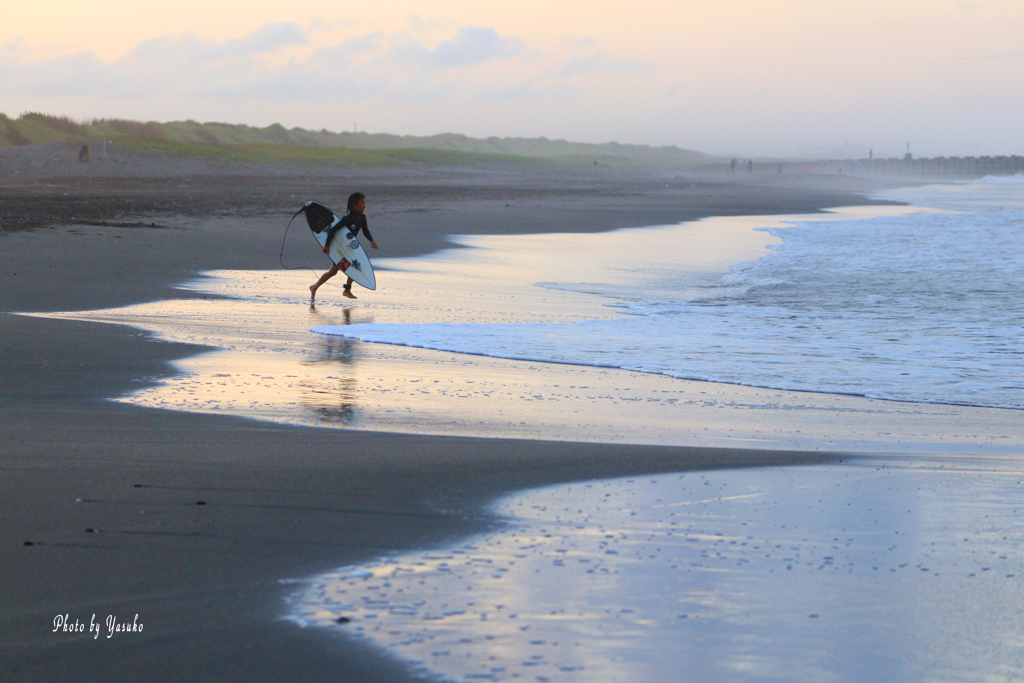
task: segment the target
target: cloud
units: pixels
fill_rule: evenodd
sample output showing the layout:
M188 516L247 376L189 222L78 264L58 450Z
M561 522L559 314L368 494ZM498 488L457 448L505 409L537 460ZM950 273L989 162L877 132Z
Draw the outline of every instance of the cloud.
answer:
M177 38L163 37L146 40L139 44L125 57L114 63L127 62L142 66L158 66L169 67L173 65L206 64L221 58L223 53L223 46L204 40L192 32L183 34Z
M508 59L523 52L524 45L521 41L511 38L502 38L494 29L477 27L462 27L454 37L439 44L431 54L431 63L434 68L455 67L476 65L492 59Z
M306 42L308 35L307 30L298 24L287 22L266 24L244 38L233 41L228 41L229 48L240 54L257 54L272 51L282 47Z
M312 106L375 102L375 106L430 104L439 107L456 102L505 107L516 102L535 107L540 101L564 102L584 95L574 78L591 73L630 75L652 70L648 62L618 60L589 48L571 45L544 52L488 27L468 26L425 33L375 31L332 38L326 44L318 30L293 23L269 23L243 37L226 40L209 40L192 33L146 39L115 62L105 62L90 51L56 57L35 55L20 41L0 46L0 79L5 97L35 97L58 101L64 98L109 102L128 100L152 110L155 119L169 102L180 108L195 107L197 117L209 106L253 112L249 103L287 108L301 102ZM419 30L433 27L426 22L414 21Z
M441 28L442 24L436 20L425 19L419 15L412 15L407 21L408 29L415 33L428 34L434 34Z
M354 60L360 57L371 57L378 54L383 50L386 38L383 32L379 31L346 39L340 43L333 45L319 47L314 50L306 61L306 65L310 67L326 67L348 66L352 64Z
M31 50L21 37L19 36L0 44L0 54L10 58L24 58L31 55Z
M572 59L561 69L561 74L566 77L570 77L584 74L599 73L621 75L627 75L648 73L653 71L652 65L647 61L631 59L625 60L614 60L601 53L590 56Z
M467 26L459 29L455 36L438 44L433 50L416 41L406 40L394 46L391 55L396 64L410 66L414 65L427 70L450 69L477 66L489 61L507 59L520 55L525 47L523 42L513 38L503 38L494 29L474 26Z
M301 44L307 41L309 32L301 26L293 23L269 23L246 36L221 42L204 40L190 31L176 38L162 37L143 41L127 55L127 59L147 67L171 64L189 64L206 65L231 60L241 60L274 52L284 47Z
M101 94L112 97L146 96L159 92L158 83L151 79L137 77L124 61L109 65L90 52L80 52L24 64L11 60L0 60L0 82L4 83L5 94L44 97L52 96L71 97Z
M193 33L144 40L123 57L111 63L104 62L91 52L42 58L27 54L25 48L0 50L0 81L6 96L130 98L160 97L225 99L233 97L289 99L309 91L318 80L315 73L336 75L333 64L311 62L276 68L266 67L266 59L285 49L306 44L309 40L308 30L295 23L268 23L244 37L222 41L206 40ZM349 51L374 47L371 40L369 45L348 45Z

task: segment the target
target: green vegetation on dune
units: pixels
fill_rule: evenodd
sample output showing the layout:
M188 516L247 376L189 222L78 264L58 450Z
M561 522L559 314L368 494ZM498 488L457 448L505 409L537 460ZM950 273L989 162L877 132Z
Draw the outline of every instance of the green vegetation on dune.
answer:
M198 159L213 162L235 162L259 164L320 165L363 167L382 167L408 165L438 166L443 165L469 165L487 163L546 163L543 159L529 158L498 154L485 154L457 151L405 148L379 150L336 147L315 147L290 144L246 143L213 144L197 142L185 142L156 138L120 138L120 144L139 151L164 153L176 157Z
M5 115L0 112L0 146L24 145L31 144L31 140L24 136L18 128L15 122Z
M262 129L242 124L202 123L191 120L162 123L112 119L98 119L79 123L67 117L27 112L15 120L0 113L0 147L8 146L60 142L95 145L107 140L139 150L171 154L175 156L225 162L383 166L407 164L427 164L519 163L545 160L568 165L612 164L617 165L682 165L706 160L706 155L676 147L655 147L614 143L592 144L542 138L473 138L457 134L443 134L423 137L351 132L312 131L299 128L288 129L276 123Z
M8 140L7 145L18 144L34 144L60 142L81 134L85 131L85 127L81 126L73 131L68 130L62 124L65 119L34 114L23 114L19 119L13 120L4 116L5 128L0 133Z

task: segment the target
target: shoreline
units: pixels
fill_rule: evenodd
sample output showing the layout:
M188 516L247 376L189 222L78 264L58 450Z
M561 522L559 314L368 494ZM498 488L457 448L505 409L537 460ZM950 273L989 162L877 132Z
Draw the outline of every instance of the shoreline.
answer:
M546 484L647 473L835 461L841 454L728 449L631 446L361 433L358 453L338 443L338 434L325 430L270 425L229 417L182 414L111 403L106 398L169 373L166 362L195 353L197 346L153 342L139 332L118 326L34 319L2 313L7 362L2 376L0 437L9 445L3 456L4 540L11 558L0 571L13 597L0 621L0 658L15 681L57 677L103 679L114 661L122 675L148 680L173 680L217 670L253 680L278 680L284 675L316 680L403 680L404 674L364 647L335 652L332 641L265 619L281 596L280 578L324 570L378 555L381 549L414 548L440 543L489 524L480 506L502 493ZM211 264L239 267L275 263L281 228L279 218L246 220L248 242L225 230L206 230L200 217L172 214L158 220L169 229L74 227L3 235L14 268L3 275L1 310L80 310L167 297L168 287ZM680 209L694 194L680 185L674 196L649 179L629 181L645 192L597 201L593 192L552 199L549 192L521 190L519 216L534 217L529 229L540 233L582 212L581 231L619 222L667 222L663 217L714 208L741 213L755 206L797 212L816 203L836 206L839 191L790 191L788 197L728 184L700 186L714 195ZM482 229L515 232L521 223L509 220L501 196L467 199L457 186L447 206L430 205L442 191L426 186L402 210L370 221L383 247L413 254L421 236L439 234L437 216L446 215L445 233L470 234ZM117 614L128 621L137 611L146 631L103 643L51 633L54 615ZM162 663L183 658L183 670L167 671ZM195 293L174 291L174 298L203 298ZM54 262L66 266L52 277Z
M618 255L637 242L663 244L662 253L643 262L645 275L667 267L675 274L674 289L699 291L718 282L737 266L763 259L781 239L774 230L794 222L854 220L930 212L913 207L848 207L823 214L713 218L672 226L655 226L588 235L456 237L461 247L430 256L380 260L388 274L382 291L362 294L368 301L342 301L333 285L319 307L296 305L294 293L303 291L306 275L271 271L213 271L179 286L202 299L166 300L122 308L32 316L127 325L164 342L202 345L207 351L176 361L176 375L111 399L125 404L211 415L231 415L270 423L364 432L634 445L735 447L738 443L762 449L883 453L940 452L1015 453L1016 416L1011 408L888 398L852 393L690 377L620 366L610 359L603 365L514 354L517 325L543 324L548 329L630 321L619 312L618 287L630 288L628 272L620 271L616 286L602 291L592 278L609 270L601 255ZM444 327L497 328L503 336L498 352L462 350L424 336L399 343L388 337L425 319ZM555 273L563 283L535 283L533 273ZM579 264L567 263L561 255L569 237ZM972 426L968 433L947 428L952 424Z

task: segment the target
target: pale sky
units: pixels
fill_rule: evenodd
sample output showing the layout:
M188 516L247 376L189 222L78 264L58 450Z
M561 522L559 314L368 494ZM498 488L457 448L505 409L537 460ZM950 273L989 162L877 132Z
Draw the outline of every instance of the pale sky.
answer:
M33 110L80 119L111 117L164 121L185 119L320 129L425 135L452 132L476 136L517 136L678 146L713 153L746 156L815 154L823 148L874 149L875 156L903 154L908 143L916 156L1024 154L1024 0L744 0L603 2L450 0L353 2L348 0L186 0L156 4L126 0L0 2L0 112L13 116Z

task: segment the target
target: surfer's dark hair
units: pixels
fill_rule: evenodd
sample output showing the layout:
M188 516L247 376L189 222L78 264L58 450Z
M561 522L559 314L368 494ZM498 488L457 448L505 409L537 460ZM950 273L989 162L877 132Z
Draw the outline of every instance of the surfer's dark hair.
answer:
M348 197L347 209L348 213L352 211L354 206L360 202L361 200L365 199L365 195L359 192L355 192Z

